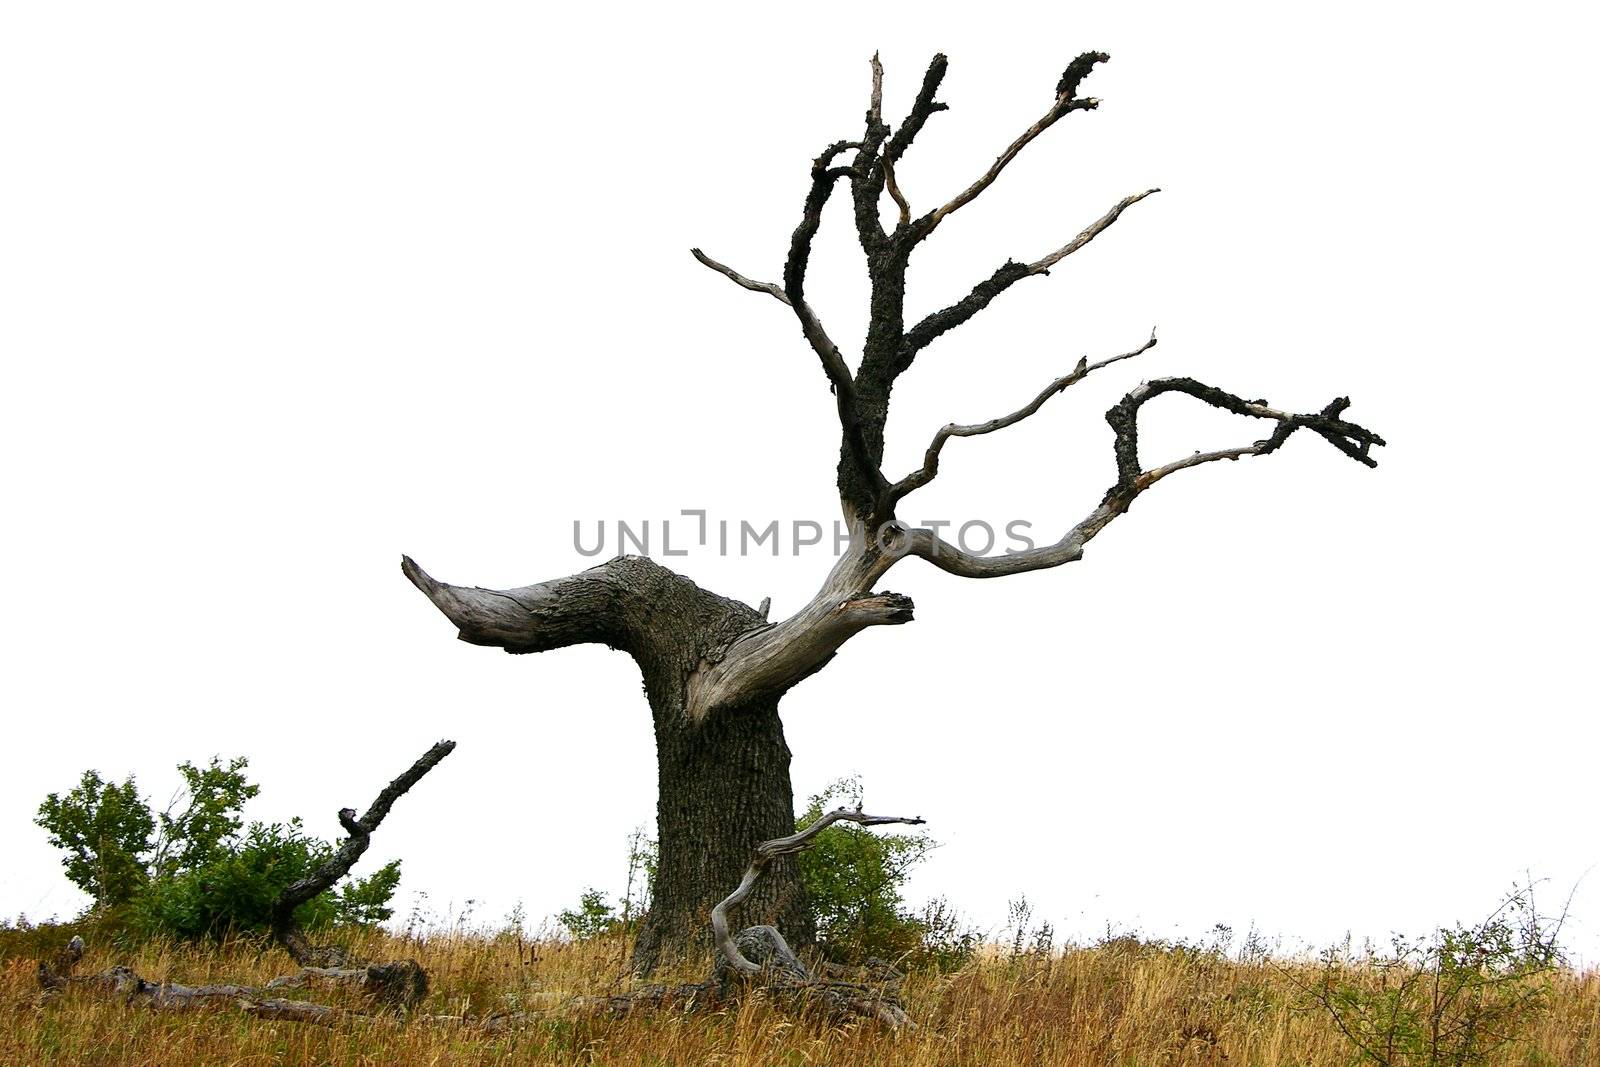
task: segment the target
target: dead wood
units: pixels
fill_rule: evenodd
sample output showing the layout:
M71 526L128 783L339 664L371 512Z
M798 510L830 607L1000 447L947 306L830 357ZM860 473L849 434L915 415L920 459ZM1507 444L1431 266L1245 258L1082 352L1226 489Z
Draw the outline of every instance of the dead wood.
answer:
M371 837L397 800L407 792L455 748L455 741L443 740L436 743L404 772L384 787L363 816L358 820L354 809L344 808L337 815L348 835L333 855L310 874L286 887L273 906L270 922L273 935L297 963L306 968L340 968L352 963L345 950L337 946L313 946L295 917L296 909L330 888L347 874L370 846ZM402 991L407 983L421 982L421 988L408 1003L415 1003L426 992L426 980L419 966L407 960L409 968L401 979L399 970L382 981L392 981L394 994Z
M777 929L768 925L752 926L730 935L726 914L746 899L768 865L778 857L797 853L811 846L822 831L842 820L865 826L924 823L920 817L873 816L856 809L841 808L828 812L805 829L789 836L760 843L739 886L713 909L711 919L718 954L712 980L724 1000L757 989L781 1000L788 1007L802 1011L820 1009L833 1019L872 1018L892 1027L914 1026L898 996L898 975L872 984L840 980L840 970L831 967L807 968Z

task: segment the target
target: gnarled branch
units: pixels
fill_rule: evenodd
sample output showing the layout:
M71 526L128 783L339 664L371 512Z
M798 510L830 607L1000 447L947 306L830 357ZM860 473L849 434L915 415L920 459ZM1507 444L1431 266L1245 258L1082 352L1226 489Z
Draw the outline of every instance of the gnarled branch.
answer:
M1092 363L1083 357L1071 373L1054 380L1027 405L1007 415L981 423L967 425L947 424L937 431L925 454L922 466L892 485L888 493L889 510L909 493L931 482L938 473L940 455L945 444L951 437L968 437L986 434L1014 425L1037 412L1050 398L1059 394L1094 371L1141 354L1154 347L1158 342L1153 330L1151 338L1137 349Z
M727 277L738 285L748 290L767 293L786 305L790 305L790 299L782 287L775 283L754 281L707 255L700 248L692 248L691 253L698 262Z
M1025 264L1009 261L970 291L968 295L956 303L926 316L906 333L902 348L901 363L908 365L920 351L945 333L963 324L985 308L998 295L1023 278L1047 274L1055 264L1084 247L1113 224L1128 207L1159 191L1153 188L1126 197L1064 245L1038 260Z
M755 847L753 859L735 890L711 909L713 939L719 953L718 970L750 978L759 978L775 989L786 992L802 991L820 998L836 1012L876 1018L892 1027L914 1026L897 1000L858 985L830 981L808 972L776 927L757 926L731 933L726 913L747 899L761 875L772 860L807 849L821 832L842 820L867 827L893 824L923 825L921 817L876 816L843 807L826 813L805 829L785 837L762 842ZM759 962L748 957L752 950L761 956Z
M813 240L820 225L822 212L838 179L852 177L852 168L831 166L833 159L849 148L867 149L863 142L839 141L828 146L813 162L811 170L811 183L803 208L801 220L792 235L784 272L784 288L797 308L803 301L804 282Z
M407 1011L417 1006L427 994L427 978L420 966L409 960L354 969L304 968L295 975L276 978L259 987L232 983L212 983L195 986L146 980L127 966L116 966L94 975L76 976L72 972L84 954L84 941L75 936L50 964L40 961L37 980L45 996L55 995L71 986L88 987L116 996L125 1006L140 1006L159 1011L184 1011L234 1006L248 1014L264 1018L329 1025L352 1021L372 1021L378 1017L367 1012L281 998L270 994L286 988L301 988L314 981L358 988L365 1006L386 1013Z
M948 105L934 99L948 68L948 58L940 52L933 57L925 73L917 95L907 116L889 140L885 152L891 166L905 154L929 118L935 113L948 110Z
M1118 478L1095 509L1053 545L997 556L975 556L945 541L932 531L921 527L910 531L909 553L925 559L949 573L976 578L1000 577L1058 566L1081 558L1083 547L1146 490L1173 473L1207 463L1269 454L1277 450L1297 429L1308 428L1357 461L1374 468L1378 462L1370 454L1371 447L1386 444L1380 435L1341 418L1351 401L1340 397L1317 413L1295 414L1272 408L1264 401L1249 401L1189 378L1177 377L1142 383L1106 413L1114 432ZM1148 470L1140 468L1137 438L1138 411L1144 403L1166 392L1179 392L1225 411L1278 423L1271 435L1250 445L1194 454Z
M882 116L882 65L875 54L872 61L873 84L865 137L852 169L852 188L859 242L869 258L900 254L884 232L878 212L879 197L887 187L900 210L895 237L908 231L911 223L909 207L899 189L893 168L931 115L947 109L947 105L933 100L947 69L948 62L944 54L936 54L931 61L911 110L891 138Z
M398 799L455 749L455 741L443 740L435 744L404 772L383 788L364 814L357 820L354 809L342 809L337 816L348 835L335 853L308 875L285 888L273 905L270 922L274 936L301 966L324 965L330 958L330 952L315 949L309 943L294 916L296 909L331 887L347 874L369 847L371 837Z
M628 581L626 560L618 558L575 575L504 591L439 583L407 556L402 559L402 572L457 628L460 641L503 649L512 653L532 653L583 643L603 643L621 648L627 641L628 624L619 591Z
M1104 53L1083 53L1071 62L1057 85L1057 97L1048 111L1006 148L985 173L954 198L926 216L918 224L918 241L927 237L944 219L975 199L992 184L1025 147L1062 117L1072 111L1096 109L1099 101L1092 98L1078 98L1076 94L1080 83L1096 64L1108 61L1110 57Z
M820 226L822 211L838 178L850 176L849 168L830 166L832 159L858 142L841 141L829 146L813 163L811 187L804 205L801 221L793 233L784 271L783 289L801 325L803 333L820 358L830 383L841 399L841 419L845 417L843 397L853 391L853 380L848 365L804 297L804 287L813 238Z
M777 858L805 850L822 831L840 821L849 821L866 827L891 824L920 825L924 823L923 818L867 815L858 810L841 807L826 813L806 828L786 837L769 840L756 845L753 858L738 887L712 909L711 920L715 943L726 960L738 972L749 975L761 974L762 967L745 958L735 944L728 925L727 912L748 898L756 882L769 864Z

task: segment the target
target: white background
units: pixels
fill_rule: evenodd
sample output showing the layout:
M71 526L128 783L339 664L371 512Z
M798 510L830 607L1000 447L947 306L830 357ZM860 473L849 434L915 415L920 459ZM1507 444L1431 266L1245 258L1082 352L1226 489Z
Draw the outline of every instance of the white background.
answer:
M465 645L398 573L402 551L448 582L512 586L579 570L572 520L660 519L694 507L734 520L834 519L835 423L823 376L786 310L695 265L692 244L757 277L776 278L816 152L860 130L872 50L882 49L891 122L904 113L933 51L950 53L945 102L898 170L919 211L956 193L1047 106L1064 63L1091 48L1114 56L1084 86L1103 107L1065 119L924 246L912 270L911 315L950 303L1006 259L1036 259L1132 191L1165 188L1047 278L1026 280L923 354L895 394L889 472L910 469L936 426L1009 412L1078 359L1128 350L1159 324L1161 347L1080 385L1014 431L950 446L944 472L906 517L1032 521L1043 537L1089 510L1114 473L1102 411L1142 376L1185 374L1303 411L1349 393L1353 417L1392 441L1370 472L1305 434L1273 457L1188 471L1147 495L1072 567L995 582L962 581L908 560L883 584L916 597L917 622L865 634L784 702L799 794L859 772L872 809L921 812L943 845L913 885L996 927L1019 890L1064 932L1199 935L1221 921L1304 945L1479 916L1530 871L1554 905L1600 858L1593 679L1596 189L1592 7L1448 4L998 5L194 5L7 5L0 19L0 350L3 354L5 732L0 793L0 912L67 916L81 905L31 814L90 766L167 797L178 760L245 753L263 790L251 817L302 815L323 835L440 735L461 748L395 810L367 863L404 856L403 910L420 890L435 915L552 914L590 884L620 890L626 832L654 815L653 744L635 667L598 646L519 658ZM823 578L827 555L726 559L701 551L673 564L715 591L792 612ZM836 338L860 336L865 280L842 195L826 219L808 290ZM1144 456L1155 463L1265 432L1176 398L1145 409ZM1600 956L1600 881L1578 885L1573 947Z

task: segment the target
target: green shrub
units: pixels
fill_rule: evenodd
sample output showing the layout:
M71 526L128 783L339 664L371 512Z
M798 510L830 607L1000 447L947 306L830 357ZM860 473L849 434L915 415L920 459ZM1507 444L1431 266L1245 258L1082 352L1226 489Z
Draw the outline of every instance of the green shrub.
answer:
M91 770L65 797L51 794L41 806L37 821L64 852L68 877L95 898L94 915L137 936L166 936L185 939L268 932L272 907L282 891L331 857L337 845L305 834L298 818L285 824L243 823L241 808L260 791L243 775L248 763L240 757L225 764L215 758L203 768L186 762L178 767L185 786L166 811L154 816L130 779L120 786L105 783ZM376 923L392 916L389 904L399 883L400 863L394 860L364 879L351 879L303 904L295 913L302 927L313 930L335 925Z
M592 939L610 931L618 922L618 914L600 890L590 887L584 891L576 909L564 910L558 914L558 921L563 925L574 940L583 941Z
M85 771L78 785L63 796L51 792L39 808L35 822L48 831L50 844L66 852L62 861L69 879L96 900L98 906L114 907L128 902L148 882L149 874L142 858L150 849L155 823L148 807L140 797L133 777L118 785L104 781L96 771Z
M628 839L628 864L626 890L614 907L600 890L590 887L583 892L577 907L558 913L557 919L575 941L586 941L609 933L632 931L648 911L653 891L659 854L657 842L640 827L631 832Z
M260 787L247 781L243 773L248 762L243 757L232 759L225 767L217 757L202 769L186 761L177 767L185 785L167 810L158 816L159 834L150 865L154 877L161 878L181 870L192 870L212 861L223 844L235 837L243 824L239 814L244 804L258 795Z
M131 918L139 933L150 935L162 934L183 939L219 938L230 933L264 932L269 929L273 904L288 886L310 874L333 854L333 845L305 835L297 818L285 825L252 823L241 836L220 842L197 867L182 868L169 877L156 879L131 904ZM399 861L393 861L365 879L354 879L299 906L294 916L305 930L319 930L335 925L376 923L393 915L387 904L399 882Z
M1535 910L1531 889L1514 889L1497 910L1479 924L1442 928L1423 940L1395 937L1389 954L1350 961L1347 948L1325 952L1321 982L1308 991L1311 1000L1325 1009L1352 1046L1357 1060L1389 1067L1455 1067L1504 1062L1503 1055L1548 1008L1547 974L1562 963L1557 941L1562 921L1549 921Z
M870 958L918 963L956 964L976 947L977 936L961 932L958 918L940 901L920 915L909 912L902 894L911 871L937 844L925 833L881 833L850 823L836 823L818 834L811 847L797 855L800 874L823 954L836 962L858 964ZM860 807L863 789L858 777L838 780L810 800L795 822L802 830L839 805Z

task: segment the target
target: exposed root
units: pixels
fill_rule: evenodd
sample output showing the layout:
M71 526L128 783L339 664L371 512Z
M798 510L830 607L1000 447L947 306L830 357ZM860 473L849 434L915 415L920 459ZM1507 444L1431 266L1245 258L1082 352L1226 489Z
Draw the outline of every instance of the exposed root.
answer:
M799 1011L822 1009L831 1019L872 1018L892 1027L914 1027L898 997L897 980L885 981L876 987L834 979L831 975L806 969L777 928L757 925L729 934L726 912L748 898L756 881L773 859L808 849L819 833L837 822L846 821L865 826L892 824L922 824L921 818L866 815L858 809L839 808L824 815L802 832L757 844L754 857L739 886L712 910L713 935L719 951L713 978L722 998L736 996L741 989L761 988Z

